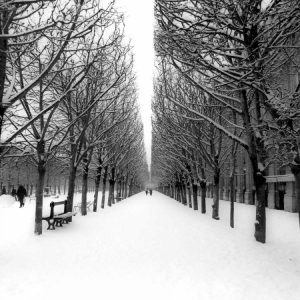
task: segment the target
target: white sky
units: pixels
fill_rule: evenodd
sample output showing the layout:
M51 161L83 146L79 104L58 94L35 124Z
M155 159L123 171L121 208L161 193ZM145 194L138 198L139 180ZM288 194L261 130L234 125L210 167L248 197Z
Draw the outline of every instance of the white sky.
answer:
M151 103L153 92L154 53L153 37L154 13L154 0L149 0L145 1L139 0L117 0L117 7L119 7L125 12L125 18L126 34L131 40L134 48L133 50L135 57L135 70L137 77L138 95L140 107L140 111L144 126L144 131L145 145L147 156L147 160L149 167L151 160Z

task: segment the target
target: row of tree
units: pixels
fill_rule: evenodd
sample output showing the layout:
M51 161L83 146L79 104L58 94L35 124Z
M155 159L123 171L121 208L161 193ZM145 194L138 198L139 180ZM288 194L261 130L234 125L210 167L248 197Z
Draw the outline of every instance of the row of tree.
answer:
M68 176L68 210L72 210L76 176L80 169L82 173L82 215L86 214L88 179L92 170L95 181L94 211L97 210L99 184L103 174L103 187L109 179L110 190L108 204L114 203L115 182L118 181L122 187L122 193L127 196L132 193L133 185L142 184L147 171L143 143L142 125L137 110L135 79L133 71L133 60L129 43L124 38L123 16L114 8L114 1L108 2L92 0L77 0L65 2L61 0L29 1L0 1L0 113L1 142L0 153L2 164L11 159L19 158L35 165L37 173L36 196L35 234L42 234L43 195L47 166L50 164ZM105 189L102 195L102 206L104 207Z
M158 58L155 85L152 168L156 172L152 176L162 183L175 186L179 194L184 198L186 183L191 186L196 198L198 183L202 190L202 212L205 212L205 190L208 177L212 178L214 189L213 219L219 219L219 183L221 174L230 177L231 193L233 198L233 179L238 157L242 151L248 154L257 198L256 205L255 236L257 241L264 243L266 239L265 190L267 166L277 161L282 165L288 165L295 177L297 199L300 207L300 100L299 65L300 5L298 0L276 0L272 1L246 0L195 1L191 0L168 1L156 0L156 13L157 27L155 37L155 42ZM231 225L233 226L233 200ZM286 74L287 70L295 74Z

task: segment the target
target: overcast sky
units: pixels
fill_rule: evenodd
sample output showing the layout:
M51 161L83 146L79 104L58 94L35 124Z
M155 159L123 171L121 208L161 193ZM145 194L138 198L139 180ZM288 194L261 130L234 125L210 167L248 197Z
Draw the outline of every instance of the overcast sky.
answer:
M145 144L147 155L147 160L150 164L151 152L151 103L153 92L154 52L153 37L154 11L154 0L117 0L117 6L121 8L125 14L126 35L132 40L133 49L135 57L135 70L137 75L138 95L141 115L144 125L144 130Z

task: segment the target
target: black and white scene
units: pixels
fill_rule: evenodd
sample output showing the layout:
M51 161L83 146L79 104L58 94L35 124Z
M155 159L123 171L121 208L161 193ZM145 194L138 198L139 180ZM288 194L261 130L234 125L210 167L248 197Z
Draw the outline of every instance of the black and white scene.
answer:
M84 299L129 300L300 300L300 0L0 0L0 300L80 300Z

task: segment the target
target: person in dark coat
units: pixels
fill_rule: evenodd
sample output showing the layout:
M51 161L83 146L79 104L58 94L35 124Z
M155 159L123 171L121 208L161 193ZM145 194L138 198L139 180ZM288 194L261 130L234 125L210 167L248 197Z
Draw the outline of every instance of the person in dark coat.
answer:
M11 194L15 199L17 201L18 201L17 196L17 190L14 188L13 187Z
M27 192L24 186L20 185L18 188L17 192L17 196L20 203L20 208L23 207L24 207L24 199L27 195Z
M6 187L4 185L2 189L2 194L6 194Z
M150 189L149 192L150 192L150 196L152 196L152 189Z

